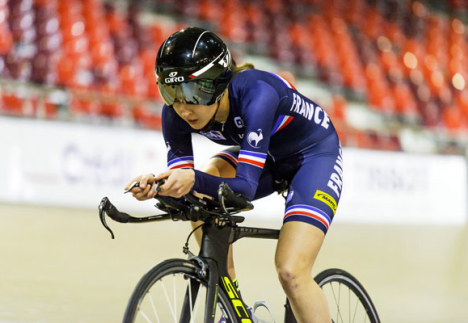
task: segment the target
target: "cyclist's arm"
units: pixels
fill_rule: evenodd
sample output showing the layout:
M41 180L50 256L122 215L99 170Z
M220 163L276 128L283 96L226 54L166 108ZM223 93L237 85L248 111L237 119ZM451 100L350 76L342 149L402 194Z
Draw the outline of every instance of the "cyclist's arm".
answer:
M217 196L217 189L221 182L226 182L234 192L243 194L250 199L254 197L263 168L265 162L267 157L271 131L274 123L275 113L279 103L279 98L277 92L269 85L262 81L257 81L247 90L243 93L241 93L244 104L241 115L245 126L245 130L237 165L236 174L236 178L223 178L214 176L195 170L195 183L192 190L215 197Z
M129 190L136 199L141 200L146 200L152 198L156 195L156 181L169 176L171 172L175 172L174 177L180 179L189 178L184 188L175 190L184 193L179 196L181 196L189 192L192 186L194 175L193 170L188 169L189 175L188 177L186 168L193 168L193 157L191 139L191 128L182 120L178 117L174 110L164 105L162 114L163 124L163 133L167 147L168 167L170 170L167 174L163 173L156 176L152 174L148 174L140 175L134 178L125 186L125 190ZM174 192L174 185L172 185L172 192ZM137 182L138 186L132 185ZM168 190L169 194L171 194L171 190ZM172 180L168 180L169 184ZM192 178L190 181L190 175Z
M191 189L194 182L194 161L192 145L192 139L191 134L193 130L185 121L181 119L173 109L164 104L162 116L163 135L167 149L167 162L168 170L155 176L155 181L165 177L167 179L159 194L164 195L168 195L174 197L180 197L188 193Z
M163 135L167 149L167 165L169 170L184 168L194 168L194 159L193 154L191 133L192 131L190 126L183 120L179 117L173 109L165 105L164 104L162 115Z

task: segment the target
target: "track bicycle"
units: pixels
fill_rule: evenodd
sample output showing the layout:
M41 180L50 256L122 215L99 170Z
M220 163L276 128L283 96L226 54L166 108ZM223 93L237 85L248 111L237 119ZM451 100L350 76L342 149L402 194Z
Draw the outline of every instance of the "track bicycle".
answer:
M188 255L188 259L168 259L156 265L143 276L132 293L124 314L123 323L144 322L176 322L187 323L198 322L257 323L276 322L264 302L258 302L251 308L243 301L241 294L235 287L228 274L227 261L229 246L236 241L245 237L265 239L278 239L280 230L238 226L246 218L235 214L253 209L253 205L247 198L233 192L226 183L222 183L218 190L218 201L197 197L190 193L181 199L156 195L156 207L165 213L146 217L134 217L117 209L105 196L99 206L99 215L102 223L114 239L114 235L106 222L105 215L120 223L143 223L168 220L179 221L204 221L202 225L191 232L183 248L184 253ZM380 323L379 317L370 297L358 280L344 270L338 269L328 269L318 274L314 279L325 293L330 309L333 322L363 322ZM202 229L202 242L198 256L191 253L188 247L190 237L196 229ZM286 298L284 323L297 323L287 299ZM258 309L265 307L271 317L269 322L258 318L255 314ZM156 186L157 191L163 182L158 182Z

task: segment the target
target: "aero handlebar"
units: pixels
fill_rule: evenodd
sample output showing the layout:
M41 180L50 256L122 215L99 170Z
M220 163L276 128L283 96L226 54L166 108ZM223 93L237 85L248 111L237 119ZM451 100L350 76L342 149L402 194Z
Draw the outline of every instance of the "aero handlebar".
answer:
M218 190L218 201L205 198L200 198L190 193L180 199L158 195L155 197L159 202L155 206L166 213L144 217L134 217L124 212L120 212L110 201L107 197L104 197L98 207L100 219L104 227L110 232L112 239L114 239L114 234L107 224L105 217L106 213L112 219L117 222L124 223L140 223L169 220L196 221L201 220L206 222L212 219L218 219L224 222L228 225L242 222L244 217L232 215L242 211L251 210L254 206L245 196L233 192L226 183L222 182ZM156 190L159 191L159 186L163 184L165 180L160 180L156 186ZM139 186L138 182L132 184L131 188Z

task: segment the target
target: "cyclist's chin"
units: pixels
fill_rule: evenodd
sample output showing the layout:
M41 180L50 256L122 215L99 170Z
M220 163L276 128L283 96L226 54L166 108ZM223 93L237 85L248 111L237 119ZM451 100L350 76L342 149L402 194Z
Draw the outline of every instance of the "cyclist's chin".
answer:
M194 129L196 130L200 130L204 128L208 123L209 121L208 122L204 122L200 120L195 120L197 121L187 121L190 126Z

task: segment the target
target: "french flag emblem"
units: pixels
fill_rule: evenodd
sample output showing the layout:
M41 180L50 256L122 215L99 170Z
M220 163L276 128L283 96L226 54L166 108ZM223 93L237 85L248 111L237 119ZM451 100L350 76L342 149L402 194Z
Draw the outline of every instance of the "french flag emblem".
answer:
M264 164L265 164L266 158L267 155L263 153L253 152L244 150L240 150L238 161L240 163L244 163L261 168L263 168Z
M226 151L223 151L216 154L216 156L218 156L224 159L229 161L234 167L236 166L238 162L237 157L236 155L230 152Z
M186 157L182 157L174 159L169 162L168 163L168 167L169 169L188 168L194 168L194 160L193 156L184 156Z
M276 123L271 132L271 135L281 130L289 124L294 118L293 116L284 115L280 115L278 118Z
M288 208L287 208L285 213L284 220L301 217L307 222L312 223L316 221L320 223L328 230L331 223L331 219L326 213L319 209L312 206L304 205L294 205Z
M279 75L272 73L274 75L282 81L283 81L283 82L287 87L292 89L295 90L297 89L288 81Z

